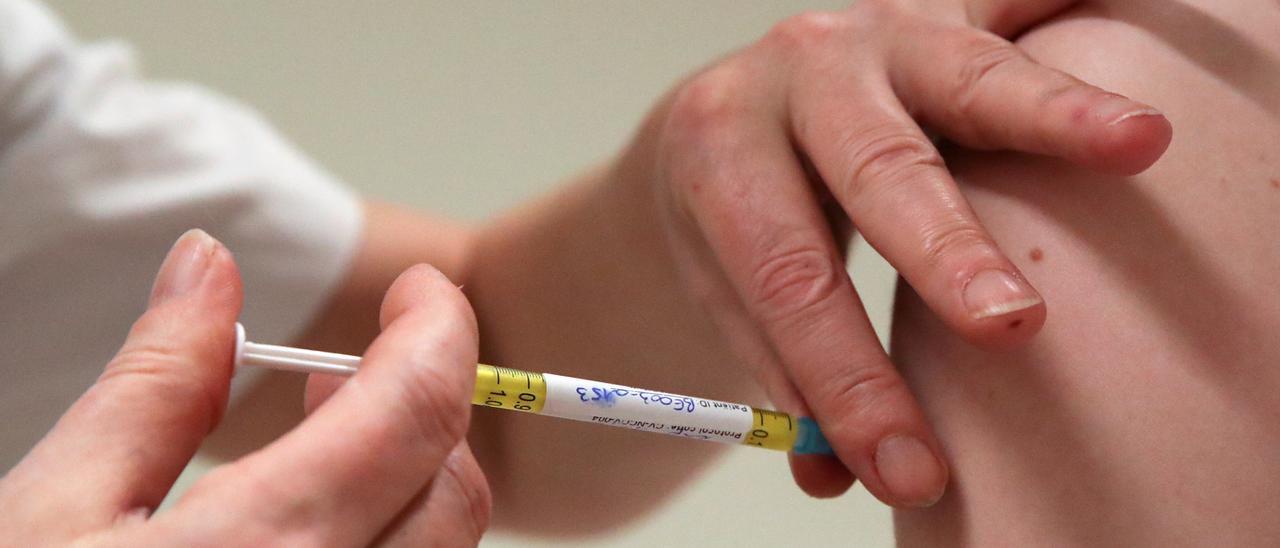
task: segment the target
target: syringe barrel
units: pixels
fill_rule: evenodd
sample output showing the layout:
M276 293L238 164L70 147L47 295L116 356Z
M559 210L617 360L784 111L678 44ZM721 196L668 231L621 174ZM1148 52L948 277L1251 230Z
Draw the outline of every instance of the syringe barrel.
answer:
M477 368L477 380L473 400L476 405L559 417L568 419L717 442L740 444L807 454L831 454L831 449L814 422L806 418L794 418L786 414L740 404L654 391L560 375L533 373L513 369L482 365Z
M558 375L536 373L478 364L473 404L711 441L748 445L803 454L831 454L832 450L815 422L805 417L794 418L787 414L740 404L672 394ZM248 342L242 325L236 323L235 365L265 367L291 371L349 376L355 374L361 362L361 357Z

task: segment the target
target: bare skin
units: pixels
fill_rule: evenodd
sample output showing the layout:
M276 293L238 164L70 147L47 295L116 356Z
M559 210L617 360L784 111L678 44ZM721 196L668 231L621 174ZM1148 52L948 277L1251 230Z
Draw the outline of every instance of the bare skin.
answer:
M1197 503L1221 513L1224 503L1269 504L1276 485L1265 477L1274 443L1274 374L1262 368L1274 327L1274 257L1245 263L1229 259L1274 251L1250 238L1275 227L1258 196L1206 190L1195 169L1229 158L1232 180L1258 176L1269 163L1250 148L1274 141L1274 83L1258 78L1273 62L1273 20L1226 12L1239 29L1157 4L1124 3L1191 62L1155 48L1140 62L1072 58L1083 42L1142 49L1142 35L1093 36L1100 29L1032 32L1021 43L1087 78L1137 97L1120 96L1035 62L1007 40L1075 3L1065 0L863 0L840 12L802 14L782 22L761 39L682 81L660 100L619 156L546 199L473 230L380 204L370 204L363 246L344 285L298 344L359 354L379 332L378 304L396 274L418 262L431 262L464 286L482 330L481 357L487 361L729 399L766 394L780 409L816 418L832 443L836 458L791 458L796 483L813 496L838 496L856 479L883 502L903 509L937 504L950 483L947 447L966 471L939 510L903 515L903 538L997 541L1152 539L1165 527L1188 523ZM610 491L637 485L631 509L651 508L709 463L716 448L592 428L588 450L570 442L589 426L482 414L471 436L495 494L498 523L556 532L596 531L622 522ZM909 368L899 370L880 347L842 264L849 222L896 267L920 298L902 304L898 348ZM975 183L963 194L922 126L956 143L979 150L1015 150L1063 159L1090 172L1013 157L954 162ZM1001 390L1005 378L984 368L962 377L963 363L997 361L977 348L1008 350L1032 340L1046 319L1040 279L1067 303L1056 330L1006 360L1029 362L1001 370L1016 391ZM1170 142L1170 123L1142 94L1170 102L1204 141L1150 175L1126 182L1158 160ZM1199 67L1211 72L1225 88L1142 85ZM1233 515L1241 540L1257 540L1271 531L1243 511ZM313 406L341 384L334 378L314 377L307 395ZM1063 402L1054 429L1033 420L1054 402ZM552 493L573 511L536 504L527 492ZM1204 435L1206 429L1232 446L1169 442ZM1097 364L1141 364L1156 357L1163 369L1099 369ZM1192 468L1200 462L1228 462L1236 475ZM1097 483L1070 482L1048 472L1066 468ZM1136 465L1163 441L1169 445L1152 466ZM1127 246L1142 246L1139 262L1114 259ZM1020 163L1033 163L1014 184L999 185ZM1135 324L1147 329L1131 339L1108 338ZM1143 183L1176 190L1181 179L1187 192L1145 193ZM1042 441L1027 452L999 452L1031 439ZM994 403L966 409L974 389ZM1124 224L1100 224L1096 211L1109 211ZM1021 511L1030 514L1014 528L1000 526ZM1038 452L1047 460L1027 464L1016 459ZM1280 185L1270 172L1263 178L1268 193ZM1032 214L1019 201L1046 201ZM1141 399L1121 389L1142 386Z
M792 470L800 487L816 496L836 496L857 480L882 501L898 507L930 506L948 486L948 466L916 399L879 345L842 264L849 220L903 274L954 332L983 347L1012 348L1032 337L1043 322L1045 305L968 206L917 119L949 138L982 149L1014 149L1060 157L1103 173L1138 173L1157 159L1169 142L1169 122L1147 105L1035 64L1004 39L1073 3L1066 0L919 0L865 0L842 12L803 14L782 22L763 38L684 80L659 102L620 155L541 202L526 206L472 232L382 206L372 206L365 245L345 286L300 344L355 353L377 332L373 303L396 273L415 262L431 262L464 285L482 327L481 358L512 367L560 372L728 399L765 394L782 410L816 418L831 441L839 458L792 458ZM494 488L496 523L557 532L604 529L626 519L610 509L607 486L642 485L630 507L652 507L709 463L717 448L551 421L479 414L471 440ZM575 512L554 511L520 492L556 492ZM559 441L584 434L594 440L589 453ZM583 464L570 479L555 474L573 462Z
M1134 177L1105 177L1038 157L953 151L947 161L985 226L1045 298L1049 314L1041 332L1022 350L1005 354L982 351L952 335L909 290L900 291L892 351L945 446L953 476L951 489L935 508L896 513L898 538L904 546L1088 545L1093 546L1273 546L1280 542L1280 349L1280 245L1280 183L1280 11L1274 3L1185 1L1173 2L1114 2L1070 12L1020 38L1019 45L1037 60L1118 92L1142 97L1168 114L1176 136L1166 155L1150 170Z
M1010 35L1071 3L1064 1L862 1L845 12L803 14L781 23L764 38L683 81L659 102L620 156L547 198L469 232L406 214L371 219L365 247L348 282L302 343L355 353L376 330L371 309L380 287L408 264L431 261L464 285L482 327L482 359L509 366L565 373L728 399L759 397L762 390L784 411L817 418L840 458L792 458L797 484L814 496L838 496L856 479L887 504L906 507L931 505L947 487L947 465L916 401L879 345L843 267L848 215L865 237L905 274L955 330L977 345L1012 347L1032 337L1042 322L1045 306L983 229L911 114L958 141L984 149L1014 148L1062 157L1105 173L1135 173L1157 159L1169 141L1169 123L1146 104L1109 93L1028 60L997 34ZM629 519L610 510L608 486L643 485L629 502L633 509L652 508L708 464L718 448L552 421L478 413L471 441L495 491L495 523L548 532L602 530ZM576 511L555 511L520 493L553 491ZM557 441L590 435L591 452ZM557 476L564 463L582 463L571 478Z

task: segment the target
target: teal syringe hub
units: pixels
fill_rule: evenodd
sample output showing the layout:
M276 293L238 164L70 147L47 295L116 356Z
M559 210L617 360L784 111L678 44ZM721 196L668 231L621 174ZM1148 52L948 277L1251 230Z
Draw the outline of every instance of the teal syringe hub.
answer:
M798 424L797 437L792 452L798 454L834 455L834 453L829 443L820 430L817 423L808 417L799 417Z

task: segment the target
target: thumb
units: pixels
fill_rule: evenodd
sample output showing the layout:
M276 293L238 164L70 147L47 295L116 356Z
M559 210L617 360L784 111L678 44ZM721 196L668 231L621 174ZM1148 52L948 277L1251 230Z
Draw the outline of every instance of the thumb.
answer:
M52 528L73 534L108 525L125 513L155 509L210 430L217 424L225 407L232 368L235 318L239 315L242 293L239 275L229 250L201 230L190 230L176 242L162 266L154 286L147 312L136 322L119 353L113 358L95 384L71 407L50 432L11 474L6 489L27 487L40 495L26 500L39 500L46 516L28 516L36 522L50 519Z

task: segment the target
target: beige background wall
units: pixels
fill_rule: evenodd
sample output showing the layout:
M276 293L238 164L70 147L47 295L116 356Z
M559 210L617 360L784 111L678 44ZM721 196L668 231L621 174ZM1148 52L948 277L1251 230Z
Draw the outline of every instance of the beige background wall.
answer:
M622 144L651 102L682 75L759 36L775 22L805 8L836 8L845 1L618 1L458 2L396 0L383 2L125 1L55 1L53 7L86 39L122 39L135 45L145 70L154 77L199 82L253 105L320 163L361 192L476 221L544 191L574 171L606 158ZM792 485L781 455L745 449L735 452L702 481L678 494L665 510L610 537L589 539L582 544L618 546L713 545L720 546L813 545L888 546L892 541L889 513L860 489L836 501L808 500ZM864 245L854 255L854 276L883 335L893 274ZM485 546L528 546L531 540L494 532Z

